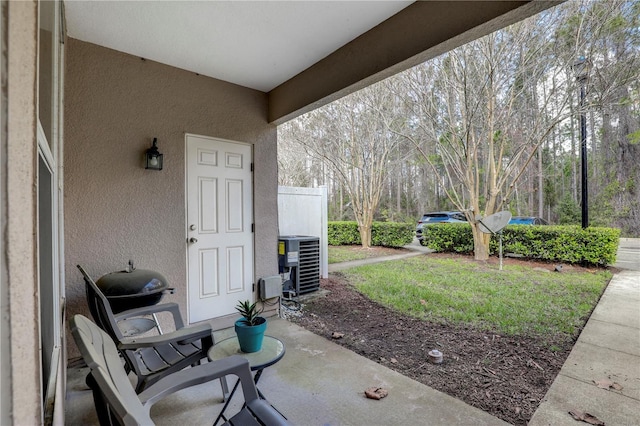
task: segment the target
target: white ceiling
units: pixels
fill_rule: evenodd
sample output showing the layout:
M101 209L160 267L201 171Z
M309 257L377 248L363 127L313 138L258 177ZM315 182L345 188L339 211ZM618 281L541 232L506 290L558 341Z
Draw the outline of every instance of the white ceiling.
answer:
M342 46L408 6L412 1L170 1L163 0L134 1L65 0L67 36L130 54L266 92L291 78Z

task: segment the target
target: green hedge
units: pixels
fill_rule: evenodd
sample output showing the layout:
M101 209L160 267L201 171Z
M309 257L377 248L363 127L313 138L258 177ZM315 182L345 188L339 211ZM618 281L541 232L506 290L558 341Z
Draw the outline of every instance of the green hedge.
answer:
M361 244L361 241L357 223L354 221L338 221L334 222L328 222L328 245L352 245Z
M471 228L467 223L439 223L436 225L427 225L423 226L422 231L423 238L420 245L427 246L437 252L443 252L472 253L474 249Z
M585 229L575 226L553 226L511 225L504 228L503 233L503 253L513 253L529 258L560 262L599 265L609 265L615 263L620 234L620 230L612 228L590 227ZM466 224L439 224L435 226L424 226L423 231L423 239L421 243L438 252L473 253L473 239L470 226ZM491 238L490 249L491 254L497 254L499 250L499 239L497 235Z
M372 245L376 246L395 247L400 247L409 244L413 241L415 231L413 223L379 222L372 223ZM357 222L353 221L338 221L334 222L328 222L328 245L357 245L361 244L361 240Z

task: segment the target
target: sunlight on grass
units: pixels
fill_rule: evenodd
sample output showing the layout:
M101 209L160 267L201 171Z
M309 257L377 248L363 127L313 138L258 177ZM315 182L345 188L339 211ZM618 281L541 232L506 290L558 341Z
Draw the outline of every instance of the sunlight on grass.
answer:
M413 316L431 321L467 324L509 335L557 335L574 336L598 300L611 276L609 271L555 273L536 271L530 268L505 266L502 272L494 266L421 256L404 260L357 267L344 272L348 279L362 293L384 305Z

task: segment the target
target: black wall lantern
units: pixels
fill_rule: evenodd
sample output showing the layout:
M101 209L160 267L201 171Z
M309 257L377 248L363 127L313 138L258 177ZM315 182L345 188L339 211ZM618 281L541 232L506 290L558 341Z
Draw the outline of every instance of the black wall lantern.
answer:
M145 169L156 170L162 170L163 166L163 155L158 151L157 144L157 138L154 138L152 147L147 150L145 156Z

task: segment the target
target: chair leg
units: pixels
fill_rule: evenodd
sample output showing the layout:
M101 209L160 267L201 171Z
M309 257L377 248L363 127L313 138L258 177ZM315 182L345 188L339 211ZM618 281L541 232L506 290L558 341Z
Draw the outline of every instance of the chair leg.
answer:
M92 390L92 394L97 417L100 425L103 426L111 426L114 424L111 420L111 414L109 408L109 406L92 374L90 372L86 378L86 383L90 388Z
M221 376L220 381L223 395L222 402L228 401L227 400L229 396L229 390L226 376L222 377Z

